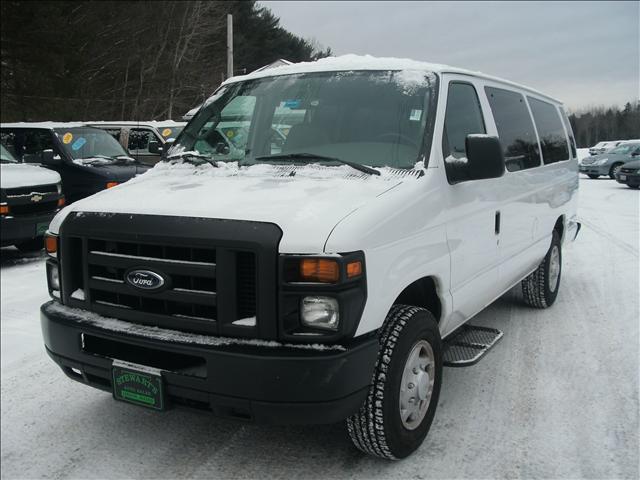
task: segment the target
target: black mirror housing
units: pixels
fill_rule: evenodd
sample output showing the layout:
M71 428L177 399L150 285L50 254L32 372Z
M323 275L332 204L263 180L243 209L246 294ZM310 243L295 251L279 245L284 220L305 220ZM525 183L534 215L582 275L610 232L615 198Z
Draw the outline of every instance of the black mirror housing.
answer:
M230 150L228 144L227 146L224 142L220 142L216 144L215 154L221 154L226 155L230 153Z
M475 180L501 177L504 173L505 169L505 161L502 147L498 138L483 134L471 134L466 137L465 142L465 147L467 159L466 174L467 180Z
M55 158L54 151L51 149L47 149L42 151L40 155L42 163L48 165L56 165L62 162L60 158Z
M156 141L150 141L148 145L148 151L153 154L161 154L164 148L160 146L160 142Z

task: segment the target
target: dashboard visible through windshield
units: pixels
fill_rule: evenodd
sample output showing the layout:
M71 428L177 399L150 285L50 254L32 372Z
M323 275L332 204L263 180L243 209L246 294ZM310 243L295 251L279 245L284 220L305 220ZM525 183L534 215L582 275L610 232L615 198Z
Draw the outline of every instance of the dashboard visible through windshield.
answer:
M218 161L237 161L244 165L284 159L309 163L312 158L333 158L341 161L376 167L388 166L402 168L412 168L423 152L435 108L436 86L437 78L433 73L421 71L341 71L285 75L243 81L223 86L199 111L185 129L178 142L169 153L192 152L200 157Z

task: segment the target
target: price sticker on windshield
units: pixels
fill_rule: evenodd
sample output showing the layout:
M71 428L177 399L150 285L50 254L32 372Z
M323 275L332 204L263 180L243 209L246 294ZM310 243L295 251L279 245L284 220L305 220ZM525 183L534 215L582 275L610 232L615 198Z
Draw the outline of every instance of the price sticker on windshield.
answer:
M66 132L63 136L62 140L64 144L70 144L73 139L73 134L70 132Z
M170 128L165 128L162 132L162 136L165 137L167 137L171 135L172 131Z

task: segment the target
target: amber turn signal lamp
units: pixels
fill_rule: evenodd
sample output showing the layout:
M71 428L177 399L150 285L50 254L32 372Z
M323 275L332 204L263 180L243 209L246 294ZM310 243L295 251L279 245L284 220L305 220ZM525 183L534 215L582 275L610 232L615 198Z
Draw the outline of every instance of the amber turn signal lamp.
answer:
M358 260L359 261L354 261L347 264L346 269L347 274L347 278L354 278L361 275L362 273L362 262Z
M54 235L49 234L45 234L45 249L47 253L48 254L55 257L57 255L58 245L58 237Z
M0 206L0 214L5 215L9 214L9 206L5 204L1 205Z
M65 201L65 197L63 196L59 198L57 204L58 207L64 207L66 202Z
M106 185L106 187L107 189L112 188L118 185L120 183L118 182L108 182Z
M337 283L340 277L339 272L339 266L337 261L328 259L321 259L305 258L300 261L300 276L302 281L311 282L333 283Z

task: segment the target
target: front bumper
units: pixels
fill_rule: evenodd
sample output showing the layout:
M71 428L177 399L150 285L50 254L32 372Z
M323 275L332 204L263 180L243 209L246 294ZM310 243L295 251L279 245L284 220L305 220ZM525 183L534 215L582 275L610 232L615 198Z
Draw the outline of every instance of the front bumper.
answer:
M584 165L580 164L579 167L579 172L586 175L608 175L610 166L606 165Z
M132 325L136 333L127 333L89 322L78 321L77 316L63 313L56 302L48 302L41 307L41 323L46 351L71 379L111 392L111 369L114 358L161 369L169 404L195 407L218 415L264 423L292 424L317 424L338 422L356 412L367 395L378 351L378 342L375 336L353 341L342 350L324 350L297 348L285 345L273 346L254 345L249 342L214 346L194 343L190 341L166 340L161 329L118 321L117 326ZM93 318L98 317L86 311Z
M37 232L37 225L49 224L57 211L47 213L38 215L12 216L4 216L0 217L0 231L1 245L4 246L16 244L22 242L31 240L39 236L42 236L44 232Z

